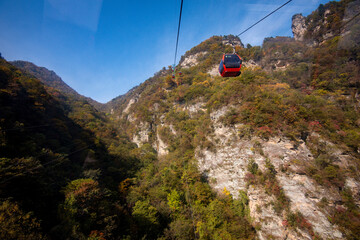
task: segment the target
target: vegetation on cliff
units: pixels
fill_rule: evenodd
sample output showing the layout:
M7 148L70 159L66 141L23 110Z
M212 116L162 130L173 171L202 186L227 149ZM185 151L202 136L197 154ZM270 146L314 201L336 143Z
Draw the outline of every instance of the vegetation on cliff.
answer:
M307 42L300 42L288 37L266 38L262 46L234 46L227 41L230 37L214 36L188 51L181 60L179 66L187 57L200 53L195 66L181 68L182 75L171 78L172 69L165 68L125 95L98 109L109 109L106 114L95 109L88 100L64 89L61 81L47 70L19 62L15 63L21 70L0 58L0 238L6 239L254 239L260 226L253 224L250 214L249 198L246 191L239 191L236 199L226 188L216 193L210 186L213 179L209 179L207 173L199 171L196 153L199 149L216 152L216 145L211 138L216 132L212 121L217 112L226 112L218 119L222 125L235 128L239 139L261 139L265 141L275 137L289 139L295 148L304 142L310 150L314 160L305 162L294 161L299 173L310 177L320 186L337 191L341 197L341 205L331 206L325 198L318 202L331 223L339 226L344 237L356 240L360 234L360 212L356 197L346 185L346 179L351 178L359 182L360 121L359 104L360 59L359 52L359 28L357 24L347 25L349 32L335 35L327 39L321 38L329 30L340 31L345 6L352 1L339 1L322 6L307 18L307 38L314 37L322 44L309 46ZM313 238L319 237L314 228L301 213L291 210L291 202L279 183L276 170L270 159L266 159L265 168L261 169L253 159L249 159L245 178L246 184L261 187L271 198L274 211L282 216L284 226L297 231L305 231ZM215 68L224 52L232 52L233 46L244 61L242 75L234 78L224 78L208 74ZM347 165L341 164L331 148L341 149L350 160ZM252 151L264 155L260 142L255 142ZM312 24L323 20L326 14L328 21L317 30ZM159 138L163 143L166 154L160 155ZM138 146L130 141L145 135L145 141L138 141ZM53 86L44 81L50 77L57 80ZM288 173L287 166L281 166L280 172ZM233 42L241 41L231 35Z

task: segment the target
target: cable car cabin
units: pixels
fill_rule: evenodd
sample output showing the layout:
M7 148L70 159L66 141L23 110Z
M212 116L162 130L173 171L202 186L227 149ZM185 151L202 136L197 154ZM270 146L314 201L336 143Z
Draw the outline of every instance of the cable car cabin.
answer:
M240 56L236 54L224 54L220 63L219 70L219 72L222 77L234 77L239 76L241 72L240 71L242 64L242 60Z

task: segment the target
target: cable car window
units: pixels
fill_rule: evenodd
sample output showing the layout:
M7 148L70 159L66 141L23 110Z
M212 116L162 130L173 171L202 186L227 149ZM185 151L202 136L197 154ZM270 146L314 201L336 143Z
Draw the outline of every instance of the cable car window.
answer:
M240 59L235 55L225 55L224 61L225 60L227 62L231 62L236 63L240 61Z

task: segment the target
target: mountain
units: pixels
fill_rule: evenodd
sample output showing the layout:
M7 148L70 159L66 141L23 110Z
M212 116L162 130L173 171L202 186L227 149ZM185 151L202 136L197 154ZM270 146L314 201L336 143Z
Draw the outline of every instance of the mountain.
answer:
M149 189L146 196L139 196L132 202L155 199L159 196L148 188L148 182L156 182L151 188L169 188L188 196L187 189L194 186L179 186L180 182L167 183L161 175L171 170L175 176L187 174L189 164L195 165L201 175L220 196L228 195L235 199L246 202L245 209L259 239L357 239L360 233L360 203L359 152L360 148L359 81L359 21L356 12L360 1L339 1L322 5L309 16L301 18L297 15L293 17L293 30L295 38L279 37L265 39L262 46L242 46L240 39L231 44L228 36L214 36L188 51L181 59L178 69L183 75L171 78L171 69L164 69L128 93L112 101L111 114L121 128L139 147L151 145L157 152L160 166L150 174L144 169L143 177L137 180L137 189ZM232 52L233 48L245 60L241 76L234 78L220 78L217 72L218 62L224 52ZM211 220L195 209L191 220L199 223L196 228L200 238L205 238L219 233L211 225ZM176 226L170 224L169 237L176 238ZM181 221L183 216L172 215L172 222ZM199 199L195 192L189 197L195 202Z
M45 84L50 87L54 88L66 94L70 94L79 97L81 96L74 90L70 87L53 71L48 70L44 67L39 67L34 64L30 62L24 61L12 61L11 64L19 68L32 75L36 78L40 80Z
M47 86L55 89L59 91L63 94L69 95L78 100L88 101L92 105L98 110L102 110L102 104L88 97L83 96L78 93L64 82L55 72L48 69L44 67L40 67L30 62L25 61L21 61L17 60L19 61L15 61L9 62L13 65L17 67L38 79L42 82Z
M237 36L213 36L186 52L177 66L175 80L172 68L163 68L152 77L130 91L95 109L88 100L76 93L52 72L29 63L0 61L0 182L0 238L5 239L27 238L72 239L360 239L360 111L359 83L360 79L360 26L358 14L359 1L341 0L322 5L308 16L296 15L292 18L294 38L281 36L266 38L261 46L244 45ZM216 70L223 53L235 50L244 59L240 77L221 78Z
M45 229L53 225L55 220L53 216L57 210L57 203L61 198L59 191L66 183L70 179L80 175L81 167L89 149L94 148L94 136L89 132L84 130L67 116L66 110L56 99L49 95L40 81L27 77L3 59L0 63L1 81L1 115L1 198L9 200L2 202L2 214L9 221L24 217L23 222L19 222L18 237L23 237L28 234L34 238L41 238L39 219L43 220ZM14 230L15 226L10 225L6 232L2 225L2 234ZM5 211L14 211L14 215L7 216ZM21 226L25 228L21 234ZM33 213L24 214L29 211Z
M161 236L187 238L197 234L193 229L194 222L189 221L194 210L190 198L196 200L191 195L197 192L200 203L196 203L198 210L204 211L210 203L214 209L221 210L221 224L214 233L205 231L207 235L224 234L231 230L231 234L237 238L252 238L255 232L247 219L246 204L228 197L224 198L213 194L205 179L201 177L193 164L187 164L186 171L189 176L183 179L170 173L164 180L172 184L166 187L154 184L151 193L158 197L149 201L146 196L148 190L136 187L146 172L159 178L166 177L156 170L159 164L155 152L149 144L137 148L115 129L101 113L96 112L89 104L73 99L67 94L47 86L39 80L15 67L4 60L0 61L1 150L0 193L0 235L2 239L57 239L72 238L76 239L95 238L122 239L157 238ZM219 216L217 212L202 213L203 217L211 218ZM184 220L171 221L170 214L181 216ZM174 184L179 185L179 191L170 187ZM185 195L183 183L189 188Z
M349 33L354 31L353 27L357 28L359 21L358 16L360 9L359 1L345 0L347 1L334 2L324 5L320 4L319 8L307 17L302 16L302 14L297 14L292 17L292 26L295 40L305 41L310 44L317 45L327 40L339 35L343 37Z
M100 113L86 102L80 99L75 100L68 94L44 85L41 81L13 66L4 59L0 59L0 217L0 239L62 239L70 237L77 238L84 238L90 235L92 230L104 232L104 228L112 228L111 234L126 233L123 229L127 225L126 208L117 209L122 206L126 206L120 199L119 194L115 194L119 182L133 176L140 163L141 156L131 153L136 148L109 123L104 114ZM112 221L104 220L104 216ZM85 218L87 224L82 224Z

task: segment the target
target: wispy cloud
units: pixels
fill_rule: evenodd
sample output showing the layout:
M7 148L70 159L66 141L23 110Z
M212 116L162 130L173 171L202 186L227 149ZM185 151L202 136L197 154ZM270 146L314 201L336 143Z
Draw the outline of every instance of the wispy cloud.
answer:
M99 18L103 0L76 0L78 1L70 0L45 0L44 9L44 16L49 18L74 24L78 26L84 27L92 31L96 32L98 25Z

